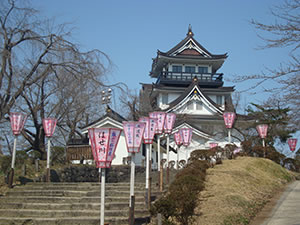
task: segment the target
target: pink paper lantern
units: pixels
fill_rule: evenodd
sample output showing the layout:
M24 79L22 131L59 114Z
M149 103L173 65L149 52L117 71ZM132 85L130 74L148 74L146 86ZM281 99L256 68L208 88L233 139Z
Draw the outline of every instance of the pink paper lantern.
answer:
M233 112L225 112L223 115L224 120L226 128L230 128L228 129L232 128L233 125L236 117L236 114Z
M53 118L45 118L41 121L43 122L43 126L45 134L48 137L52 137L53 134L55 130L57 122L57 119Z
M146 123L142 122L128 121L130 122L123 122L123 128L125 136L126 141L127 149L129 153L137 153L139 152L142 141L143 136L146 125Z
M259 124L261 125L257 125L256 128L258 132L260 137L263 139L267 136L268 125L266 124Z
M174 132L174 137L176 145L179 146L183 144L182 138L180 132L179 131L175 133Z
M157 125L155 133L158 134L162 134L163 132L165 120L166 114L165 112L151 112L150 114L149 112L149 117L152 118L157 119Z
M27 117L27 115L22 113L12 113L14 112L10 113L10 117L11 127L14 135L16 135L16 136L20 134L24 127Z
M175 123L176 118L176 114L172 113L167 113L165 119L164 128L164 132L168 134L170 134L172 131L173 127Z
M143 117L139 119L139 122L142 122L146 124L144 133L143 138L145 144L151 144L153 143L153 139L155 134L155 132L157 125L157 119L155 119L147 117Z
M88 131L89 138L91 144L92 152L96 165L97 168L109 168L111 167L111 163L114 157L117 144L122 130L117 128L89 128Z
M180 132L182 139L183 145L186 147L190 145L192 137L192 129L190 128L182 128L181 127Z
M291 138L289 139L288 140L288 144L290 148L291 151L295 151L297 143L297 139L295 138Z
M218 145L218 143L209 143L211 149L212 148L219 146Z

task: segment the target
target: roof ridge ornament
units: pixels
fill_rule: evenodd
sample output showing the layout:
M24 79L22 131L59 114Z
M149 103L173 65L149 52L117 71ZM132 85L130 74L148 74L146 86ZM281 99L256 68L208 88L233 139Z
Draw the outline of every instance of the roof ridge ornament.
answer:
M193 36L194 35L192 31L192 27L191 24L189 24L187 36Z

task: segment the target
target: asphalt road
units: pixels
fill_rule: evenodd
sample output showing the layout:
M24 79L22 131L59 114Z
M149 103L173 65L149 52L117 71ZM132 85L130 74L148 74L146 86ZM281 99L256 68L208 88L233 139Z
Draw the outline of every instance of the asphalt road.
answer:
M272 211L261 225L300 225L300 181L296 181L289 185L280 198L275 206Z

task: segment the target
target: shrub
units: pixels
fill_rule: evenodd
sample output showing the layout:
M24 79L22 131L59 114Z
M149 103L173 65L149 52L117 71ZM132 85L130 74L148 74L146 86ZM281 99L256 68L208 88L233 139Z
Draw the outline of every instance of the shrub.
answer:
M168 194L154 203L153 207L150 209L153 215L160 213L163 215L164 224L172 224L169 218L175 218L180 224L184 225L188 225L192 220L192 216L194 215L194 211L197 205L199 192L204 188L204 183L206 172L207 167L208 169L208 162L203 160L195 159L198 157L192 157L192 159L188 165L176 175L175 179L170 186Z
M65 148L63 147L55 146L51 149L51 153L52 161L53 163L64 164L66 163L66 159Z

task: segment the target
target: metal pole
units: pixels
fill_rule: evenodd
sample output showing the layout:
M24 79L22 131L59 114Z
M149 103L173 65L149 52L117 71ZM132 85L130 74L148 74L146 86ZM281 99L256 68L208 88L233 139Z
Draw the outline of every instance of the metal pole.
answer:
M262 142L263 147L264 151L264 159L266 157L265 146L265 141L263 137Z
M150 163L150 146L148 145L146 145L146 178L145 187L146 185L145 190L146 188L145 193L146 191L145 196L146 205L148 205L148 196L149 180L149 175L150 169L149 171Z
M186 165L188 162L188 152L187 147L185 147L186 153Z
M105 207L105 168L102 168L101 171L101 202L100 219L100 225L104 225L104 221Z
M9 176L8 184L9 188L12 188L13 184L14 172L15 163L16 153L17 137L16 135L14 138L14 142L12 155L11 170Z
M170 138L168 133L167 136L167 177L166 175L167 180L167 184L169 184L169 146Z
M231 143L231 129L228 129L228 142Z
M158 135L157 142L158 159L158 184L160 187L161 180L160 178L161 174L160 176L161 166L161 162L160 147L160 135Z
M176 168L178 171L179 167L179 152L180 148L181 147L177 146L177 159Z
M130 194L129 213L129 224L132 225L134 224L134 206L135 202L134 189L135 169L135 153L131 153L131 168L130 185Z
M160 171L160 163L161 159L160 150L160 135L158 135L157 143L158 157L158 165L159 163L158 167L158 171Z
M49 151L51 151L51 147L50 138L48 138L48 143L47 158L47 165L46 178L46 182L50 182L50 156L51 152Z

